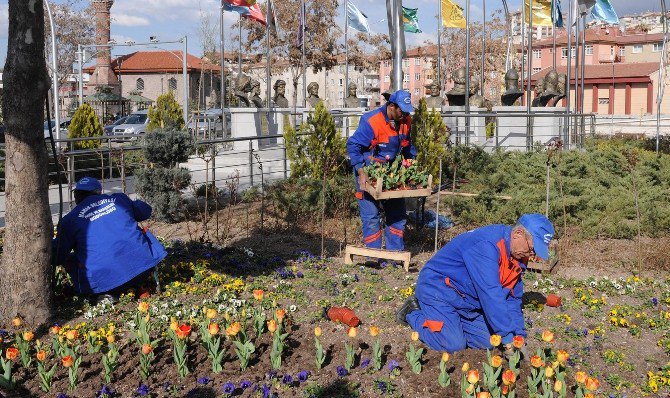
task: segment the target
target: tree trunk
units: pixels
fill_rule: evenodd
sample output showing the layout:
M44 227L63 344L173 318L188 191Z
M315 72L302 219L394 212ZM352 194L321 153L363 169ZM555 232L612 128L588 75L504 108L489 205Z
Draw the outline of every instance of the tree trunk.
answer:
M53 227L48 203L47 154L43 135L44 101L50 82L47 74L44 53L44 23L43 0L9 0L9 28L7 57L4 69L4 93L2 105L6 127L6 202L4 252L0 269L0 324L19 314L28 324L40 325L50 321L52 313L51 266L51 242Z

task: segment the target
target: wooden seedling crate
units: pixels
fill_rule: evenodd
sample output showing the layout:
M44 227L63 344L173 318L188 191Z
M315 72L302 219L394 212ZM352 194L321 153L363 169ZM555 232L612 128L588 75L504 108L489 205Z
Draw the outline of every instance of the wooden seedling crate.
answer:
M529 261L527 265L527 269L533 271L544 273L552 273L559 260L558 255L558 240L551 240L549 247L549 258L546 262L538 258L532 261Z
M411 259L411 254L407 251L392 251L381 249L370 248L354 245L346 245L344 260L345 264L353 264L353 256L355 255L373 258L380 258L397 261L402 261L405 271L409 271L409 267Z
M369 182L366 173L366 182L363 188L369 194L376 200L381 200L399 198L428 197L432 192L432 175L428 175L428 183L426 188L417 189L395 190L382 191L383 183L383 178L376 181L376 186L371 185Z

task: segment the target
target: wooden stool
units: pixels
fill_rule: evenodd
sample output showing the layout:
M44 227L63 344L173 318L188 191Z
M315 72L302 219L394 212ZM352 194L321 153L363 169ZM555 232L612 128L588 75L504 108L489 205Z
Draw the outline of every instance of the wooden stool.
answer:
M405 271L408 271L411 258L410 252L406 251L391 251L387 250L370 248L352 245L346 245L344 260L345 264L353 264L353 256L356 255L376 258L380 258L397 261L402 261L404 266Z

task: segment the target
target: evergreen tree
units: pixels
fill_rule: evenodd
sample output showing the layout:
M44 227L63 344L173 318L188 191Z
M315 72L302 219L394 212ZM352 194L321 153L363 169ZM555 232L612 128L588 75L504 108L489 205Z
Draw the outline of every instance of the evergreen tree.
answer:
M91 106L87 104L82 104L75 112L68 129L68 138L99 137L103 135L103 129L97 116ZM74 147L77 149L90 149L100 147L100 140L87 140L85 141L79 141L75 142Z
M299 134L293 128L288 129L284 135L288 158L291 162L291 177L306 177L316 180L320 180L325 172L328 177L346 173L348 164L345 160L346 156L346 140L338 132L335 126L334 120L322 102L318 102L315 112L308 117L307 121L300 126Z
M445 157L448 134L446 127L439 113L434 110L428 111L425 99L422 98L412 118L411 135L414 144L417 150L417 160L421 166L425 168L435 178L439 176L440 159Z
M176 167L177 163L185 162L193 151L194 145L191 135L183 131L159 129L146 134L144 138L143 153L150 166L137 172L137 191L153 208L153 218L169 222L177 222L184 218L181 190L185 189L191 181L190 171L184 168Z
M168 93L161 95L157 98L156 105L149 108L148 113L149 122L147 128L149 132L159 129L162 129L171 130L169 129L182 130L186 124L183 118L183 113L182 109L175 99L173 91L169 91Z

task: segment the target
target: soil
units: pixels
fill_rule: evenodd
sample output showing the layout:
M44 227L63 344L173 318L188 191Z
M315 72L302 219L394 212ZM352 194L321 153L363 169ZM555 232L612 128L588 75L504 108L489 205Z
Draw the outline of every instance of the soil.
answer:
M170 240L212 241L222 246L251 250L257 258L280 257L304 272L305 278L288 280L301 301L296 312L290 315L290 330L283 364L272 390L280 397L306 396L325 397L379 396L428 397L460 397L461 364L467 362L481 370L481 362L486 361L486 351L468 350L456 353L449 363L453 382L446 390L437 385L441 353L428 350L423 356L423 372L417 375L411 372L405 356L409 343L410 329L394 322L394 314L402 301L397 292L413 285L421 267L433 254L434 232L407 227L406 244L413 255L413 264L408 274L398 267L369 263L345 266L340 258L346 243L359 243L359 220L328 220L323 228L307 221L300 225L289 225L272 216L272 208L265 212L261 230L259 204L255 202L233 206L218 213L218 229L214 215L207 225L193 221L169 225L155 222L145 223L155 234ZM642 338L632 336L626 328L612 328L603 339L591 335L581 338L570 338L569 330L595 329L599 323L591 314L569 304L575 300L570 285L557 282L553 291L563 297L564 308L545 308L540 311L527 307L525 313L530 325L528 342L530 353L541 346L536 336L546 327L561 333L556 347L568 350L575 359L575 368L583 369L600 377L604 393L620 394L627 392L629 397L639 396L646 372L655 371L668 361L668 356L655 343L664 330L644 334ZM151 378L147 382L152 397L223 397L223 384L231 380L237 386L233 396L247 397L258 396L252 389L242 390L239 382L247 379L255 385L272 384L269 351L272 341L267 333L261 336L249 368L242 373L231 343L227 341L223 372L214 375L199 337L194 333L189 344L190 374L183 380L178 377L172 357L171 343L166 342L156 349L157 357ZM559 245L560 261L553 274L544 277L558 281L607 276L614 278L636 275L656 279L665 278L670 265L665 254L670 238L643 238L640 243L623 240L577 240L567 235ZM345 362L346 327L328 321L320 316L324 299L332 305L344 305L353 308L362 322L356 342L358 357L350 376L338 377L336 369ZM118 397L139 396L138 355L134 340L126 333L120 340L120 365L110 385ZM72 398L94 397L103 384L100 354L85 354L80 370L80 383L74 392L67 394ZM67 390L67 372L59 366L51 394L42 394L34 369L17 371L20 389L3 394L9 397L52 396ZM361 363L370 356L372 340L366 331L370 325L380 326L385 368L378 372L362 368ZM235 271L250 286L261 281L268 284L266 291L274 290L281 280L273 267L246 274ZM314 326L323 328L321 342L328 353L323 369L317 370L314 363ZM303 249L333 257L319 268L311 268L296 260ZM309 381L302 386L296 381L289 385L281 384L282 375L296 376L302 370L310 371ZM613 348L625 354L626 367L604 360L604 352ZM634 385L617 390L604 380L611 373ZM465 229L462 225L439 233L440 245ZM524 367L517 385L518 397L527 397L525 386L528 369ZM72 311L63 311L58 322L73 325L83 320L82 316L67 316ZM400 363L401 373L392 379L386 366L392 359ZM196 260L212 248L203 245L187 254ZM628 296L609 297L608 306L632 301ZM532 278L527 284L527 295L542 298L545 292L533 291ZM178 300L197 302L202 296L183 293ZM379 392L379 380L389 381L393 391ZM342 282L343 273L361 279L348 285ZM306 385L319 385L321 390L309 396ZM120 307L113 315L125 310L134 311L135 302ZM282 298L279 304L287 307L298 301ZM101 326L107 319L103 315L93 321ZM569 326L560 320L565 313L570 316ZM350 297L342 293L349 289L357 290ZM382 299L385 294L396 294Z

